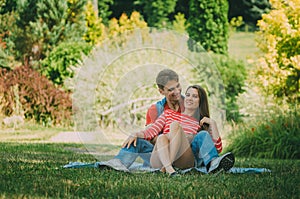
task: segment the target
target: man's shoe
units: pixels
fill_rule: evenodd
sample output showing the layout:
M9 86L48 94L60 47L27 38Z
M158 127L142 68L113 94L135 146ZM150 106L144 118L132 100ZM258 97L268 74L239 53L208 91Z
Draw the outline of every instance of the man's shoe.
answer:
M210 164L210 166L208 170L208 173L212 173L216 174L222 172L222 171L226 171L230 170L233 166L235 161L234 155L230 152L228 152L221 156L212 160Z
M176 177L180 176L180 172L179 174L177 171L173 171L175 172L169 174L170 177Z
M115 170L120 171L129 172L128 168L118 159L115 158L107 161L104 161L98 164L98 167L101 168L111 168Z

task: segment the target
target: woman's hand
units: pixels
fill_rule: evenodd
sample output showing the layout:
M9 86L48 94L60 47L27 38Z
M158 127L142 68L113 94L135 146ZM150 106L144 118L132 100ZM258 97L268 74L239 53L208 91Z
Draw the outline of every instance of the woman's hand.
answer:
M216 122L212 119L207 117L203 117L200 121L199 123L201 127L205 124L211 125L213 122Z
M208 131L211 135L214 140L217 140L220 136L217 125L216 121L211 118L205 117L201 119L200 122L199 121L201 128L204 124L208 124L209 126Z
M133 133L130 135L129 136L124 142L122 145L122 148L126 147L129 148L132 143L136 148L137 137L136 133Z

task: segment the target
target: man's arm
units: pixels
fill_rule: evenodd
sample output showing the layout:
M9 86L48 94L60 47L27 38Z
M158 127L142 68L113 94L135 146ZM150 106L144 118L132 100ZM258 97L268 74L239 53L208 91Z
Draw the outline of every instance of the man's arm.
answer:
M154 123L158 116L157 115L157 111L155 103L154 105L153 103L147 111L146 116L146 126L147 126Z
M125 141L122 146L122 148L126 147L129 148L132 143L135 147L136 146L137 138L149 139L149 140L157 136L163 129L166 123L166 118L164 113L152 124L154 125L150 125L150 127L143 131L132 133Z

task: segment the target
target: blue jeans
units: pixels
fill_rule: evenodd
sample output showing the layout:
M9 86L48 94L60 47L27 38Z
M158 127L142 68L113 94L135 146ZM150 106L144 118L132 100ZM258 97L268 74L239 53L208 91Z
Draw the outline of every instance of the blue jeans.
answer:
M150 166L150 161L151 153L153 149L154 146L148 141L141 138L138 138L136 143L136 147L134 147L132 143L129 148L123 148L119 151L118 155L115 156L115 158L120 159L123 164L128 168L129 168L139 155L144 161L144 166Z
M219 156L214 144L214 143L210 135L207 131L200 131L194 138L191 144L191 146L193 153L195 157L195 167L202 166L202 165L206 166L212 159ZM144 161L144 166L150 166L150 161L151 153L153 149L154 146L148 141L140 138L137 139L136 147L135 148L132 144L127 150L127 148L123 148L119 151L118 155L115 156L115 158L120 159L123 164L128 168L129 168L139 155Z
M203 131L198 132L198 133L194 138L191 144L191 147L194 154L195 160L195 167L204 166L202 165L207 166L210 161L214 158L218 157L219 156L217 150L211 137L209 133L208 132L203 130Z

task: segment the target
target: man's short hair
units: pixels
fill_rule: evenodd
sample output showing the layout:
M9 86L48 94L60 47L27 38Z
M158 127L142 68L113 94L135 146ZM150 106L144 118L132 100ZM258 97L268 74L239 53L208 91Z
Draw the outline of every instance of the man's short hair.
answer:
M156 82L157 86L161 89L164 89L165 86L169 81L174 80L178 82L179 81L179 77L177 73L174 71L170 69L165 69L161 71L160 71L157 76L156 78Z

